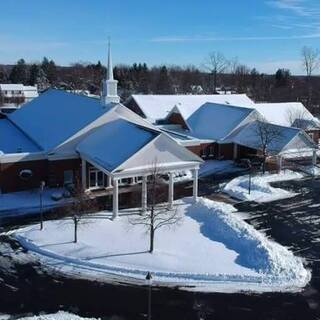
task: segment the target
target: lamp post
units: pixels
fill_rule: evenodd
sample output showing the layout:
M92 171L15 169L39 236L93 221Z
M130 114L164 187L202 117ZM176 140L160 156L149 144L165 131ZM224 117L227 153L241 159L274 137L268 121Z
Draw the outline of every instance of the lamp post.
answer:
M249 195L251 192L251 180L252 176L251 178L252 172L252 165L250 159L248 159L247 164L248 164L249 172L248 191Z
M150 272L148 272L146 276L146 280L148 287L148 320L151 320L151 311L152 313L151 306L151 302L152 286L152 276Z
M41 181L40 184L39 196L40 198L40 230L43 230L43 191L45 186L45 182L43 181Z

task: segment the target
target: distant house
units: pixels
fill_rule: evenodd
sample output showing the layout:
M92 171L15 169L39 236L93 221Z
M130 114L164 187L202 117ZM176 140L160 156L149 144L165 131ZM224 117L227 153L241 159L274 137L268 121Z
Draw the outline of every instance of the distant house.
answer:
M0 84L0 101L4 104L13 104L20 105L24 103L30 102L34 98L38 97L38 92L37 87L33 86L25 86L22 84Z

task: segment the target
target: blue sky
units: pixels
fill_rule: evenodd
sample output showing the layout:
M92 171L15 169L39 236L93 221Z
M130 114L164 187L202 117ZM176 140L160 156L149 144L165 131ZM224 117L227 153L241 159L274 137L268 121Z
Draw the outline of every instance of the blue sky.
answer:
M5 0L1 2L0 17L0 63L13 63L22 56L28 61L39 61L43 56L47 56L66 66L72 62L106 60L107 37L111 37L114 63L146 62L150 65L156 64L201 65L210 51L220 51L228 57L238 57L238 60L263 72L273 72L279 67L286 67L291 69L293 73L302 73L300 58L301 47L305 45L320 48L320 0L314 0L191 0L73 0Z

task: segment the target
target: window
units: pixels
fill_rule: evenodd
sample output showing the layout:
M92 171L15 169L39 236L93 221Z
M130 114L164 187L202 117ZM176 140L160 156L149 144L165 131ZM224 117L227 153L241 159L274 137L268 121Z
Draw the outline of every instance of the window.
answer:
M105 185L105 176L103 172L96 169L97 168L91 167L90 166L89 173L89 187L94 189L97 188L103 188Z
M73 175L73 170L68 170L64 171L64 185L71 184L73 184L74 180L73 182L74 179L72 178L74 178Z

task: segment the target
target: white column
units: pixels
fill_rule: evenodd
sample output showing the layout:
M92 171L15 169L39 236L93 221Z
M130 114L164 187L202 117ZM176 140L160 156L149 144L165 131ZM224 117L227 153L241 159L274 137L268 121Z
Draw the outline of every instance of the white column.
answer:
M233 148L233 159L236 160L238 156L238 147L236 143L234 143Z
M114 219L118 216L119 206L118 199L119 195L118 188L118 179L115 179L114 177L113 182L113 219Z
M318 150L314 149L313 152L312 160L312 164L315 166L317 163L317 152L316 151Z
M196 201L198 197L198 169L194 169L192 172L193 176L193 197L194 201Z
M147 176L143 176L142 179L142 211L143 213L146 212L147 208Z
M172 209L173 205L174 195L174 183L173 174L171 171L169 174L169 186L168 190L169 188L168 197L168 208L171 209Z
M82 161L81 170L81 174L82 186L83 190L86 190L87 188L87 184L86 167L86 162L83 158Z
M278 164L278 172L280 173L282 170L283 162L283 158L280 154L277 158Z
M107 186L108 188L112 187L112 180L111 176L107 175Z

